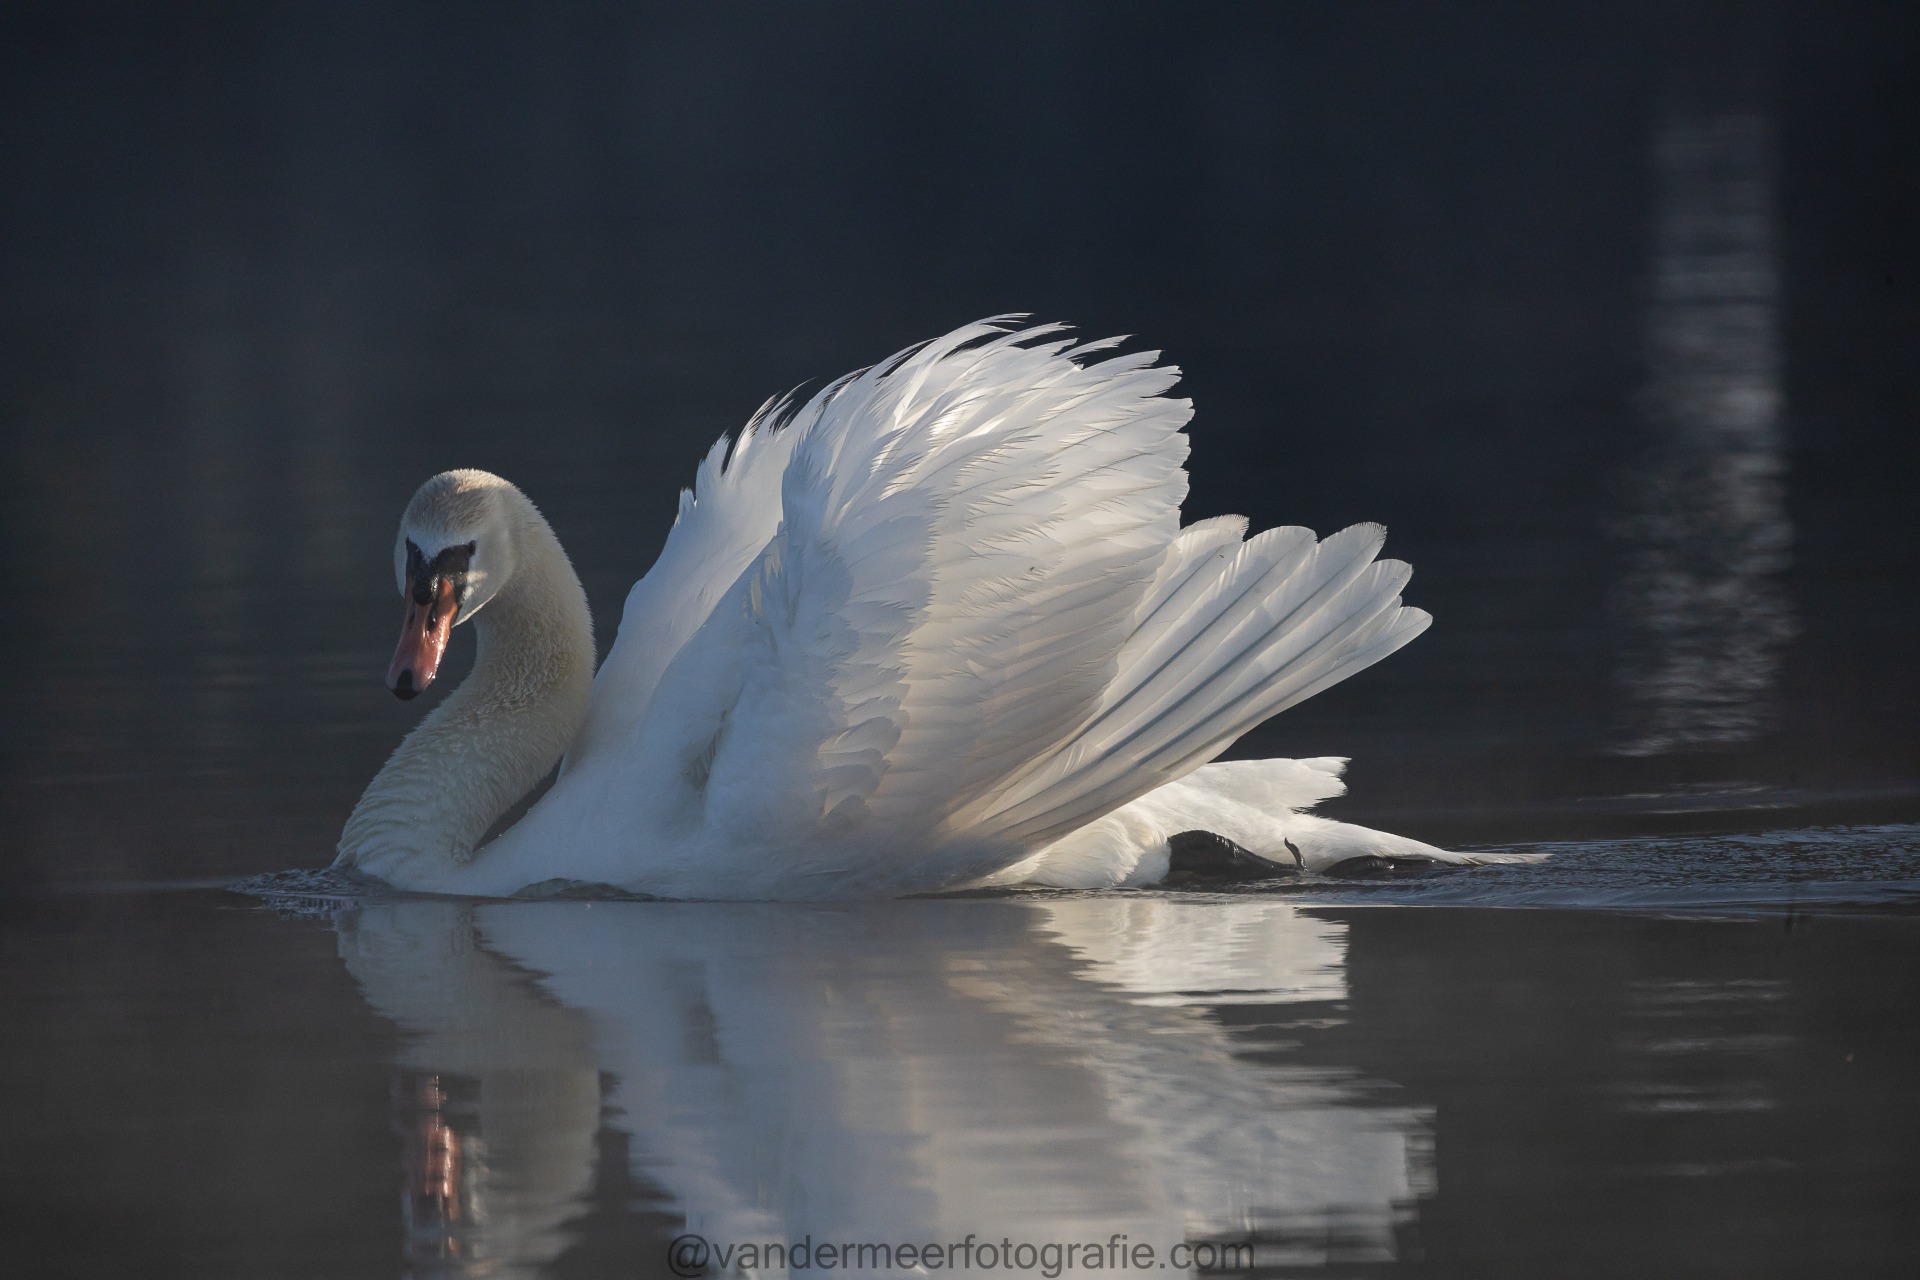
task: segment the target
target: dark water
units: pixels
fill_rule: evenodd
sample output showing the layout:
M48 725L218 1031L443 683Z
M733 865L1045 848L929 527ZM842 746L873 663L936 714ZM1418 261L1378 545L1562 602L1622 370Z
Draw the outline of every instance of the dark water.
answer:
M218 891L67 896L13 912L6 927L5 1239L42 1274L239 1276L670 1275L669 1242L696 1232L717 1248L792 1242L1105 1244L1249 1243L1257 1274L1897 1275L1911 1271L1920 924L1912 896L1816 910L1633 911L1369 906L1364 887L1284 896L1074 895L848 906L398 901L286 919ZM1920 837L1910 828L1829 839L1860 857L1920 863Z
M1920 13L1883 3L1636 4L856 7L6 5L0 22L0 941L8 1037L0 1059L0 1241L41 1275L662 1274L668 1238L976 1230L1039 1243L1131 1230L1135 1242L1255 1238L1266 1269L1504 1274L1902 1273L1915 1165L1915 884L1920 881L1920 524L1912 516L1920 420ZM1355 757L1339 815L1441 843L1546 850L1549 862L1414 882L820 908L340 903L287 916L198 884L323 863L356 793L419 712L380 687L397 620L387 556L399 508L425 475L472 464L516 479L550 515L590 590L603 649L700 453L773 391L839 373L978 316L1016 309L1139 337L1184 367L1195 406L1192 511L1327 529L1378 518L1436 626L1410 649L1250 735L1241 753Z

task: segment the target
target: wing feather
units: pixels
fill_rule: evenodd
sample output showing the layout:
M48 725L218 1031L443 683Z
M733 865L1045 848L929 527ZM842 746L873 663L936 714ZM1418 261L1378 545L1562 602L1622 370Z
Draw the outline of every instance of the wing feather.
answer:
M655 709L675 725L649 724L643 734L688 763L680 769L705 829L735 844L788 847L800 859L830 833L842 863L866 844L905 859L912 841L932 843L953 814L1053 752L1094 714L1178 526L1190 405L1165 395L1179 375L1145 352L1087 361L1108 344L1069 344L1051 327L1019 329L1003 319L968 327L832 386L799 409L777 435L791 438L779 489L779 523L660 683L678 686ZM704 688L710 707L692 708L684 689Z
M632 768L662 835L707 862L699 880L738 893L830 884L835 893L883 892L972 882L1206 762L1259 721L1394 651L1426 626L1426 614L1399 605L1407 567L1376 559L1385 531L1363 524L1318 541L1304 528L1271 529L1247 539L1245 519L1227 516L1179 529L1190 404L1167 394L1180 375L1151 352L1108 355L1117 340L1073 344L1057 326L1026 327L1007 316L968 326L830 385L798 408L771 401L734 443L709 453L657 566L631 593L619 640L601 675L624 709L597 711L581 741Z

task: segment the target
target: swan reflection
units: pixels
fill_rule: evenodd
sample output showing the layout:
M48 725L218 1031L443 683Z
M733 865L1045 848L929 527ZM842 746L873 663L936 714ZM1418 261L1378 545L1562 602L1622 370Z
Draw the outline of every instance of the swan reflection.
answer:
M1209 1011L1221 1003L1271 1005L1303 1027L1337 1021L1343 1008L1345 925L1266 900L1229 903L1117 897L1018 901L927 901L844 907L586 902L472 904L435 899L367 905L338 920L340 951L371 1004L407 1032L395 1102L409 1168L403 1208L414 1275L530 1274L568 1248L604 1152L603 1129L625 1130L631 1177L662 1189L688 1230L715 1242L814 1239L1104 1241L1116 1232L1163 1249L1185 1240L1259 1237L1263 1262L1391 1255L1396 1231L1431 1184L1427 1112L1375 1102L1382 1086L1339 1071L1275 1061L1275 1045L1236 1039Z

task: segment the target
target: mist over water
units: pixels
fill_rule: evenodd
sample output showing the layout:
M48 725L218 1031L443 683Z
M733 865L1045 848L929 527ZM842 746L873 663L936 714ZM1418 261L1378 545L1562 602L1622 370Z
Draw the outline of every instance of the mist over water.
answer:
M7 6L0 25L0 1013L0 1239L37 1274L658 1276L671 1239L936 1238L1251 1240L1263 1274L1904 1274L1910 1263L1920 868L1916 318L1920 17L1901 5L1583 4L726 8L622 6ZM360 787L471 658L458 636L440 689L403 705L381 683L400 617L389 561L399 511L427 475L474 465L512 478L548 515L589 591L603 654L702 454L772 394L831 378L978 317L1018 310L1166 352L1196 405L1188 514L1332 529L1378 519L1435 626L1405 651L1250 733L1235 754L1354 757L1335 815L1441 844L1549 853L1548 861L1389 883L1296 877L1189 893L1043 894L828 908L596 902L485 904L306 894L273 904L192 885L325 864Z

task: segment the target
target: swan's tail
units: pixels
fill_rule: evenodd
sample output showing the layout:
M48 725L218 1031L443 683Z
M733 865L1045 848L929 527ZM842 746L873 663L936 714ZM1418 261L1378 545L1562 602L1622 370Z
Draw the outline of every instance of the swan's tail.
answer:
M1318 542L1306 528L1277 528L1243 541L1246 521L1230 517L1201 522L1182 531L1169 550L1118 658L1118 670L1094 714L1044 763L966 817L980 827L1028 848L1054 840L1203 765L1258 723L1401 648L1430 624L1429 614L1400 604L1399 592L1411 573L1403 562L1375 560L1386 531L1376 523L1352 526Z
M1205 831L1290 872L1322 873L1362 864L1409 863L1463 865L1538 861L1538 855L1457 853L1402 836L1301 812L1315 803L1344 793L1344 758L1248 760L1207 764L1077 829L985 883L990 885L1027 884L1066 888L1094 888L1156 884L1170 871L1170 838L1185 831Z

